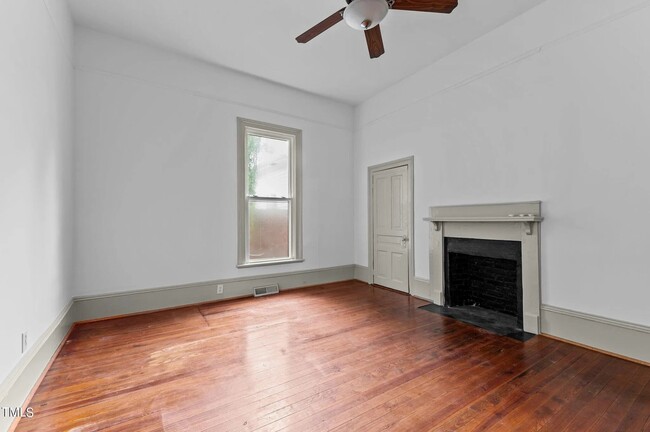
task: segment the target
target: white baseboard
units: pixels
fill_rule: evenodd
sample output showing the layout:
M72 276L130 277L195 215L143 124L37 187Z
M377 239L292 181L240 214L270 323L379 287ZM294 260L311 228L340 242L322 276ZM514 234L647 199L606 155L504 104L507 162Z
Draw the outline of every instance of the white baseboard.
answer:
M547 305L541 305L541 327L542 333L612 353L617 355L639 360L650 364L650 327L607 318Z
M73 302L71 301L43 334L22 357L6 379L0 385L0 406L13 408L22 407L34 387L68 333L73 323L72 314ZM0 431L8 430L15 418L0 416Z
M290 289L354 279L354 265L343 266L259 276L235 278L141 290L92 296L82 296L74 298L73 315L76 322L177 307L187 305L251 296L254 287L277 283L281 291ZM217 294L217 287L220 284L224 286L224 294Z
M370 283L371 279L370 276L369 268L366 266L358 265L354 265L354 279L364 282Z

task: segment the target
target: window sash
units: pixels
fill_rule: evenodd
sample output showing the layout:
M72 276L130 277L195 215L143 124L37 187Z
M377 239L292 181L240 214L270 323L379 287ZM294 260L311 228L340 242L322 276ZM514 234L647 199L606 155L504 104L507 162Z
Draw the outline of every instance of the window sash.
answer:
M294 226L293 209L294 200L290 198L267 197L247 196L245 199L246 223L245 230L246 263L261 263L277 261L286 261L295 257L295 253L293 227ZM251 202L269 202L271 203L286 202L288 206L289 215L288 220L288 256L269 259L256 259L251 257L250 246L251 241L250 234L250 215L249 206Z
M295 181L295 156L294 158L295 150L295 139L292 137L284 135L280 136L260 133L259 131L252 132L251 130L247 130L244 139L246 143L250 134L253 135L268 138L287 140L289 144L289 158L288 179L289 183L288 188L288 196L284 197L278 197L259 195L251 195L248 193L249 187L248 183L249 173L250 172L248 164L246 162L244 167L245 173L244 173L246 181L244 193L246 198L273 199L285 199L294 197ZM247 147L244 151L244 155L245 161L249 160Z
M244 142L242 143L244 146L244 157L246 162L248 159L248 147L246 144L250 135L271 139L287 141L289 146L289 170L288 175L289 179L288 192L289 196L280 198L294 198L295 182L295 174L296 168L295 159L296 139L295 135L247 126L244 128ZM276 197L253 195L248 195L248 180L249 168L248 164L244 162L245 176L246 181L244 193L246 197L269 198L276 198Z

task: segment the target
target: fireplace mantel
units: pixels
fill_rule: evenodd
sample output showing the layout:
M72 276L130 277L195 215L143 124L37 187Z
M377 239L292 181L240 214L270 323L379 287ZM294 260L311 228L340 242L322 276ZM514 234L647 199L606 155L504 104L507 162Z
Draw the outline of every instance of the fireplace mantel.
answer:
M515 222L524 223L526 227L526 235L532 235L533 223L539 222L543 221L543 217L537 216L530 214L520 214L518 215L513 214L506 216L499 216L489 217L485 216L471 217L464 216L450 217L427 217L422 220L433 223L433 229L439 232L442 222L503 222L510 223Z
M542 219L540 201L514 203L446 206L429 207L430 216L423 219L431 223L430 238L430 263L431 299L438 305L445 305L444 244L445 237L450 237L520 241L522 245L522 269L524 330L533 333L540 333L540 291L539 226Z
M541 212L541 201L533 201L531 202L466 205L430 207L430 217L423 218L424 221L431 222L435 231L439 231L442 223L447 222L466 222L523 223L526 228L526 235L532 235L534 223L538 223L542 221Z

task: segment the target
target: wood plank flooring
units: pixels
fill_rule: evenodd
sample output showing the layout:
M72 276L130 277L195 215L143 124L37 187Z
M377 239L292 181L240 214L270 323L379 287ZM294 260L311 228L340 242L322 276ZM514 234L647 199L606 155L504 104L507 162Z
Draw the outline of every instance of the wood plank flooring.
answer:
M216 303L77 325L30 402L36 416L19 421L17 431L385 431L449 431L468 430L522 431L650 431L650 368L540 336L522 343L417 308L426 302L358 282L345 282L280 293L275 296Z

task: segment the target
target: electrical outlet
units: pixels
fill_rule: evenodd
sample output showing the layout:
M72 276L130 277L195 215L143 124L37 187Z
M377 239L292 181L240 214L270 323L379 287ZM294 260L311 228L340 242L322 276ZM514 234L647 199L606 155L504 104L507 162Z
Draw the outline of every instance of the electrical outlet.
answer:
M25 353L27 351L28 341L27 336L27 332L21 334L21 353Z
M223 284L218 284L217 287L217 294L223 294L224 288Z

